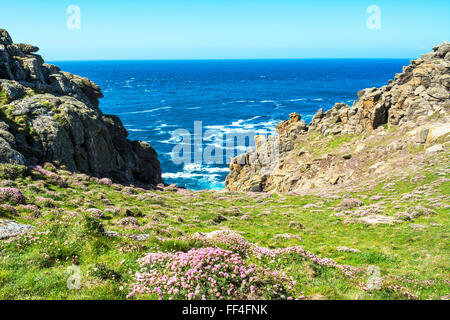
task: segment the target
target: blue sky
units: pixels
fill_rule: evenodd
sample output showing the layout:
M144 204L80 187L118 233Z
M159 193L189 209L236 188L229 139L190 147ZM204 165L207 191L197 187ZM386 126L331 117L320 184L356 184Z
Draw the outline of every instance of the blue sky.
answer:
M74 0L70 1L54 0L22 0L18 1L4 1L1 6L0 17L0 27L7 28L15 42L24 42L38 45L41 49L40 53L48 60L177 59L330 58L416 58L421 54L430 51L432 46L445 40L450 42L450 0L370 0L336 0L314 1L290 0L116 0ZM65 24L69 16L66 11L69 5L77 5L81 10L81 29L69 30ZM381 30L367 29L366 22L370 15L366 11L369 5L377 5L381 11Z

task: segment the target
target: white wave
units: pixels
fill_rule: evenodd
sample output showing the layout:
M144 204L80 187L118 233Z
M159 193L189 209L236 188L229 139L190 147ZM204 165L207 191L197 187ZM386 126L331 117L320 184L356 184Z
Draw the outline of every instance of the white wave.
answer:
M286 100L290 102L304 101L307 99L302 98L297 98L299 99L294 99Z
M231 126L239 126L243 124L244 123L252 121L262 117L263 116L255 116L253 117L245 120L243 119L237 120L239 121L232 122Z
M178 144L182 145L184 143L180 143L182 142L182 138L179 136L171 136L171 138L168 138L170 139L160 141L160 143L171 144Z
M218 130L227 133L242 133L250 130L256 128L261 128L257 130L260 131L272 127L279 121L275 120L272 120L264 122L254 123L247 123L262 117L263 116L256 116L249 119L244 120L242 119L235 121L228 125L209 125L204 127L207 129Z
M226 135L241 134L253 135L254 134L263 132L268 130L262 129L264 128L255 130L255 128L259 125L244 125L240 127L220 126L208 126L208 129L214 129L219 131Z
M164 123L160 124L162 125L156 126L148 126L145 128L153 129L157 131L159 132L157 133L165 133L167 132L163 129L169 126L168 125Z
M208 168L204 168L204 170L210 173L224 172L228 172L230 171L229 168L223 168L215 167L212 167Z
M220 176L219 174L215 174L197 173L188 172L182 171L184 172L168 173L164 173L162 174L162 178L171 179L180 179L201 178L200 180L206 181L219 182Z
M151 113L156 111L167 110L172 108L169 106L166 107L164 107L151 109L139 111L135 111L123 113L120 114L134 114Z
M235 103L255 103L255 101L253 100L241 100L234 102Z
M204 175L200 173L197 173L197 174L186 172L178 172L176 173L164 173L162 174L162 178L173 179L187 179L197 177L201 177Z
M269 120L271 121L263 122L262 122L257 125L264 127L272 127L276 125L279 121L277 120Z

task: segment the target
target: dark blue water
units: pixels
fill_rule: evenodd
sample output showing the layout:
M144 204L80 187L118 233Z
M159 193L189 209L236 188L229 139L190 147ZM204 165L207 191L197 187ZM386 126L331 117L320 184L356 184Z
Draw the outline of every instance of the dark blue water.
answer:
M239 60L217 61L112 61L56 62L63 70L87 77L102 87L104 95L100 105L103 112L120 116L132 139L137 139L149 142L157 150L161 163L165 182L173 183L193 189L222 189L228 170L226 164L174 164L171 159L171 151L180 139L172 138L172 131L182 128L194 133L194 121L202 121L203 130L217 129L223 132L272 130L277 122L287 119L290 112L298 112L308 122L318 108L331 108L335 102L345 102L351 104L357 97L356 92L364 88L384 85L408 64L408 60L313 60ZM243 147L237 151L244 152Z

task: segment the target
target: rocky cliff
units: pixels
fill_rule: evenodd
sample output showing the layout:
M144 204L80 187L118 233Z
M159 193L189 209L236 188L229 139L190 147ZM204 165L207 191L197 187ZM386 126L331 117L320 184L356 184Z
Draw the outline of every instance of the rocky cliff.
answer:
M447 148L450 128L450 94L450 43L445 42L428 53L413 61L383 87L366 89L358 92L358 99L350 106L344 103L338 103L328 111L319 110L308 126L297 113L290 114L290 119L277 125L278 137L256 136L256 149L233 159L230 165L230 173L226 180L227 189L234 191L282 191L280 192L315 190L356 182L401 168L406 169L413 164L418 154L429 155ZM267 153L272 153L269 161L261 161L267 158Z
M100 177L108 177L119 182L149 185L156 185L162 182L160 165L155 150L145 142L127 140L128 134L118 117L103 114L99 108L99 98L103 97L100 88L88 79L62 71L58 67L45 63L41 56L37 55L38 48L31 45L14 43L6 30L0 28L0 162L33 165L48 162L54 162L72 171L77 171Z

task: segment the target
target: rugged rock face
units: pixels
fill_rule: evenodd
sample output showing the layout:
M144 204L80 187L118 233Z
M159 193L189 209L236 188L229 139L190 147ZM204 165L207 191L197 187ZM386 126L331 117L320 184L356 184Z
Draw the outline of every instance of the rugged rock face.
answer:
M403 166L414 160L413 150L425 149L440 139L447 143L442 146L428 148L428 153L448 147L448 138L450 127L450 43L444 42L429 53L414 61L384 87L365 89L358 93L358 98L351 107L344 103L338 103L332 108L325 112L321 109L315 114L309 126L301 120L301 115L291 114L290 119L277 125L278 138L260 136L256 137L256 150L251 150L246 154L233 159L230 165L230 173L226 180L227 189L234 191L264 191L297 192L347 183L357 180L366 175L394 170L396 166ZM270 153L270 161L264 161Z
M34 46L26 44L14 44L7 31L0 28L0 162L32 165L47 162L56 162L73 171L77 171L100 177L109 177L119 182L149 185L156 185L162 182L160 165L155 150L146 142L126 140L128 134L117 116L104 115L98 107L99 99L103 96L99 87L88 79L61 71L58 67L45 63L41 56L35 54L39 49Z
M450 104L449 96L450 80L450 43L445 42L441 45L434 47L434 51L422 56L420 59L411 61L410 65L404 68L402 73L396 75L394 80L389 81L389 84L380 88L368 88L357 93L359 98L351 107L343 103L339 103L325 113L321 110L315 115L309 130L315 130L323 134L352 133L359 133L376 129L383 124L394 125L400 125L409 121L421 123L429 116L437 112L444 112L445 106Z

